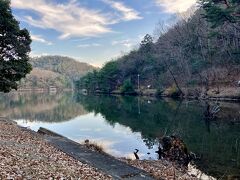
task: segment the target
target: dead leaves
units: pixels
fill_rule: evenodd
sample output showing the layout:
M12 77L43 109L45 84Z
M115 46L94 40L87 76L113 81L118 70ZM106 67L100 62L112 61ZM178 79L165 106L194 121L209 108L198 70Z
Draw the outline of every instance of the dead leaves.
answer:
M100 172L96 169L80 162L79 162L53 147L43 140L40 135L29 130L20 127L13 123L5 122L0 120L0 179L14 179L18 180L27 179L110 179L112 178Z
M132 160L123 158L119 159L125 162L130 165L134 166L147 172L152 176L157 179L162 180L172 180L176 179L181 180L197 180L197 178L196 177L192 177L186 173L187 172L183 169L177 168L170 162L163 160L154 161L152 160Z

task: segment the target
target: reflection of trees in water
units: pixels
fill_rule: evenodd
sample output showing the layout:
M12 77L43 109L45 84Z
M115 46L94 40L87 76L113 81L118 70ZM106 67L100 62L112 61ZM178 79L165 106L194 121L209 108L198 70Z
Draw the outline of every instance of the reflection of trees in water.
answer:
M10 93L12 94L0 95L0 112L1 116L4 116L13 119L24 119L32 121L55 122L67 121L75 117L82 115L87 114L87 113L80 103L74 103L73 97L71 93L59 94L52 95L43 93L32 94L28 93Z
M202 157L200 161L195 161L199 168L213 176L220 176L224 174L239 174L240 164L240 124L235 123L239 120L238 112L239 114L240 105L232 103L220 103L221 110L217 115L217 121L206 121L205 117L206 109L213 109L214 103L209 102L210 108L205 103L193 102L184 102L169 100L157 100L151 99L151 104L148 98L121 97L105 96L77 96L73 97L71 93L51 95L45 94L17 94L13 93L6 95L0 95L0 115L15 119L25 119L33 121L57 122L66 121L80 115L86 114L88 111L96 113L101 113L108 123L114 126L115 122L131 128L133 132L141 132L143 141L150 148L158 144L158 138L167 135L171 135L175 134L180 136L186 144L189 150Z
M157 144L156 139L165 135L177 134L183 139L190 151L194 152L199 156L203 157L201 160L196 162L200 169L214 176L222 176L224 173L229 174L233 173L238 174L240 173L240 156L239 147L236 151L236 141L240 136L240 125L235 123L234 127L225 116L221 117L218 117L218 121L211 122L207 124L203 121L206 108L205 104L203 103L193 101L188 103L170 100L153 100L149 104L147 99L141 98L139 102L137 98L132 97L94 96L80 96L76 99L89 111L102 114L109 123L113 125L117 123L130 127L133 132L141 132L143 140L150 149L155 144ZM212 129L209 133L206 126ZM139 115L139 104L141 108L141 112ZM221 113L224 110L221 103ZM238 141L238 147L240 144Z
M208 101L207 103L206 101L206 105L205 105L206 107L204 113L204 118L207 129L207 130L210 134L210 123L217 120L217 115L220 111L220 107L218 103L215 104L211 106Z

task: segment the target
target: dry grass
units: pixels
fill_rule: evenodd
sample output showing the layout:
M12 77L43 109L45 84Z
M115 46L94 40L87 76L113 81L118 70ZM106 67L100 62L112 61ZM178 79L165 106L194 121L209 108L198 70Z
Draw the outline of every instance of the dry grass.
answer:
M105 153L103 146L102 146L95 142L90 142L89 140L85 140L84 143L84 144L88 149L101 153Z

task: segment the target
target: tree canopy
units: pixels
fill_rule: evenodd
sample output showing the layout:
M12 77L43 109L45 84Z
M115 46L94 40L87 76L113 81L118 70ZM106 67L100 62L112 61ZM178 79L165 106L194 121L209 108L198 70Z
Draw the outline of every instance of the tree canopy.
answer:
M158 32L158 39L153 39L148 33L143 39L139 45L138 49L133 50L127 54L115 60L105 64L101 70L89 74L85 77L79 80L80 88L85 88L91 91L101 91L114 92L130 88L136 90L138 87L138 75L140 75L140 89L145 90L149 87L156 89L160 92L166 91L175 94L185 95L186 89L195 89L189 92L196 95L203 89L208 91L209 87L224 86L234 86L237 81L240 67L240 25L238 19L239 2L235 1L229 1L229 6L234 7L230 13L227 7L221 9L223 1L211 0L202 2L204 8L199 8L188 18L183 18L173 25L164 31ZM228 20L223 18L218 19L218 13L210 14L216 8L220 8L223 14L228 17L234 16L234 20ZM165 28L160 26L160 30ZM213 9L210 10L210 4Z
M200 3L206 12L206 13L205 17L209 20L208 21L212 23L212 27L215 28L226 23L231 23L236 27L238 26L234 25L240 22L240 1L238 0L200 0Z
M17 90L17 82L26 76L31 70L31 64L27 61L29 61L29 56L31 40L28 30L24 29L20 29L18 21L14 17L11 10L10 5L10 0L0 0L0 92L8 92L13 89Z

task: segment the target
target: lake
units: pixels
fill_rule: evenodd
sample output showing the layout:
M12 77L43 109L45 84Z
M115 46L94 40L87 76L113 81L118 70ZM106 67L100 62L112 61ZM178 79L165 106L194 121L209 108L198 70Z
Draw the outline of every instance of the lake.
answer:
M36 131L41 127L45 127L80 143L87 139L102 146L107 153L117 157L121 157L134 158L133 153L134 149L139 149L139 153L140 159L158 159L158 155L154 152L158 149L160 137L174 135L180 136L187 146L190 151L195 153L200 159L195 161L196 167L206 174L218 178L227 175L240 175L240 103L223 102L187 101L175 101L171 99L158 99L147 97L131 97L109 96L87 96L69 93L55 94L25 93L0 94L0 115L14 120L24 127L28 127ZM214 121L207 121L204 115L207 106L214 107L217 103L221 110Z

